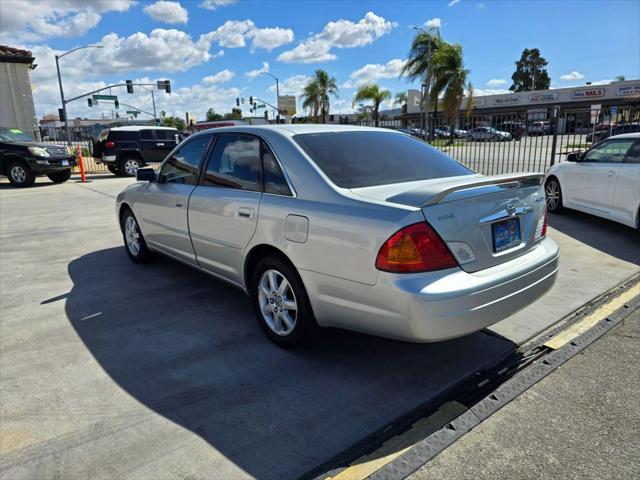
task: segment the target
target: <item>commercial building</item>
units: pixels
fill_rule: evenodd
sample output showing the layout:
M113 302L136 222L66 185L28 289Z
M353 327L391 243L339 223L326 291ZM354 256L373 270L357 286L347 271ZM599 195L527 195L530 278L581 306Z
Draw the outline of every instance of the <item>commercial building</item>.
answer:
M473 120L477 121L479 117L485 122L490 124L495 117L514 116L525 122L550 120L555 108L559 108L562 113L558 118L559 133L577 133L591 130L593 123L637 120L637 115L640 110L640 80L628 80L595 85L492 95L473 97ZM407 91L407 114L400 117L408 123L417 127L420 123L420 91L412 89ZM458 119L459 127L468 127L469 120L462 113ZM466 102L462 101L461 110L467 110ZM433 116L436 106L431 106ZM442 110L440 105L438 111Z
M39 132L32 93L32 86L29 72L36 67L32 52L3 45L0 45L0 127L15 128L33 136L39 140Z

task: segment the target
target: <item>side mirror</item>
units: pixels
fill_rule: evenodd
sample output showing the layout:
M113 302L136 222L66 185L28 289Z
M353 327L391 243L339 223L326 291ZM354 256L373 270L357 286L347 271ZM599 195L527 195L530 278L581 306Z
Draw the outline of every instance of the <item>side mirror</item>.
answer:
M579 162L581 159L581 153L579 152L570 152L572 153L568 153L566 157L566 161L571 162Z
M140 168L137 170L136 177L137 181L146 181L150 182L155 181L156 176L155 171L153 168Z

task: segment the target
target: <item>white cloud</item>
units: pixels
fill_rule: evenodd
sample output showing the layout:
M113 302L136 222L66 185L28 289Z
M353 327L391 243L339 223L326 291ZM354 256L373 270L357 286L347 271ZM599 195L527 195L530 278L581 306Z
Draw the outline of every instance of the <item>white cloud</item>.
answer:
M264 73L268 73L270 68L268 62L263 62L262 64L262 68L256 69L250 71L245 73L245 74L248 78L253 79Z
M504 79L492 79L488 81L486 85L489 87L497 87L505 85L509 82L508 81Z
M302 74L298 74L288 78L283 81L279 84L280 95L295 95L299 97L302 93L305 86L311 81L311 77ZM276 91L276 85L274 84L267 89L268 92L275 93Z
M153 4L144 7L144 12L150 16L153 19L157 21L171 24L182 23L188 23L188 13L186 9L182 7L179 2L160 0Z
M560 79L564 81L579 80L584 78L584 75L583 75L576 71L571 72L571 73L563 75L560 76Z
M364 17L356 23L349 20L341 19L337 21L327 23L321 33L312 35L294 48L279 55L278 60L289 63L318 63L333 60L338 57L331 52L331 48L349 48L365 46L391 31L396 25L382 17L376 15L372 12L368 12Z
M448 7L451 7L459 3L461 1L459 0L451 0L448 5Z
M219 51L211 56L211 58L218 58L224 56L225 53L224 50L219 50Z
M272 28L257 28L253 21L247 19L242 21L236 20L231 20L227 21L221 26L214 31L208 33L201 36L201 42L217 42L221 47L232 48L236 48L245 47L247 39L252 39L251 49L261 48L270 51L275 48L286 44L292 42L294 38L294 34L292 30L278 27Z
M436 17L428 20L424 24L427 29L436 28L440 28L441 26L441 19Z
M209 84L217 84L224 83L229 81L235 77L235 73L227 69L225 69L213 75L207 76L203 78L203 82Z
M228 6L237 3L238 0L201 0L200 7L210 10L214 10L220 7Z
M133 0L31 0L27 1L15 0L1 0L0 27L0 40L14 44L18 42L32 42L47 38L62 37L68 38L82 35L98 25L103 14L110 12L125 12L134 4Z
M374 83L380 79L397 79L400 75L406 61L399 59L393 59L385 64L368 64L350 74L349 80L343 85L343 88L355 88L370 83Z

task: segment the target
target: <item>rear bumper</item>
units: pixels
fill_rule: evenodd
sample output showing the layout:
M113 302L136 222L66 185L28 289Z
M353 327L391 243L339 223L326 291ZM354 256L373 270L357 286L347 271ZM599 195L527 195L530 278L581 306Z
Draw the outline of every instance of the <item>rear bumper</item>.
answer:
M527 306L540 297L553 285L559 268L559 253L557 245L547 237L532 251L508 262L479 272L468 273L458 268L423 274L400 275L380 272L377 284L370 286L302 270L301 275L309 292L310 299L319 324L323 326L334 326L401 340L416 342L431 342L445 340L465 335L482 329L498 322Z
M117 155L104 155L98 160L96 160L96 163L100 164L111 165L115 164L117 159Z

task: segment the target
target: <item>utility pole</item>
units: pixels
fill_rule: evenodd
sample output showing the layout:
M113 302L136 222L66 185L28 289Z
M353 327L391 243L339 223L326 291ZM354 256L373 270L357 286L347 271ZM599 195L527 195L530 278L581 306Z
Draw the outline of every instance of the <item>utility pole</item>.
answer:
M279 92L279 81L277 77L268 72L262 72L263 75L267 75L273 78L276 82L276 91L277 97L276 101L277 111L277 123L280 123L279 96L280 98Z

